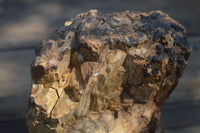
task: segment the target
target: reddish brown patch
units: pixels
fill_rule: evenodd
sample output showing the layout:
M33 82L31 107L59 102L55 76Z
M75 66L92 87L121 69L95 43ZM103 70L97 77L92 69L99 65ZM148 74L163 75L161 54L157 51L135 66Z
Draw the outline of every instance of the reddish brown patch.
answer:
M35 93L37 89L36 88L32 88L31 93L32 94L34 94Z

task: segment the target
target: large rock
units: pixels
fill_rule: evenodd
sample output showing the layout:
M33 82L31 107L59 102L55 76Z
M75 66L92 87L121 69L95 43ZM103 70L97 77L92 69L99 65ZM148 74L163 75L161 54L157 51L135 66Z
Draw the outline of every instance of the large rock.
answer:
M100 15L97 10L91 10L86 13L79 14L73 19L65 23L65 26L58 29L39 45L36 50L36 58L31 67L32 81L32 92L30 98L30 110L27 116L27 124L30 132L35 133L39 132L46 133L52 132L99 133L128 133L153 132L156 128L160 114L160 109L163 104L177 85L179 77L182 75L191 51L190 45L188 43L186 37L186 32L183 26L160 11L153 11L148 13L136 12L111 13L113 14Z

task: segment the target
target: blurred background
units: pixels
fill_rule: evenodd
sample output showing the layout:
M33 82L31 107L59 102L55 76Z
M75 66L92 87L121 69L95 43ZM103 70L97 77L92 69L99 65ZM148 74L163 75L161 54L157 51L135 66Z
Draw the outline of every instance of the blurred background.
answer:
M101 13L118 12L129 10L144 11L148 12L152 10L160 10L166 13L171 17L178 21L183 25L184 25L188 32L188 38L193 48L192 54L187 67L177 87L163 107L161 120L159 126L163 133L200 133L200 0L56 0L0 0L0 133L28 133L25 121L25 117L28 107L28 98L30 94L31 87L30 66L31 63L34 58L34 47L48 36L54 30L59 27L63 26L64 22L78 13L85 12L90 9L98 9Z

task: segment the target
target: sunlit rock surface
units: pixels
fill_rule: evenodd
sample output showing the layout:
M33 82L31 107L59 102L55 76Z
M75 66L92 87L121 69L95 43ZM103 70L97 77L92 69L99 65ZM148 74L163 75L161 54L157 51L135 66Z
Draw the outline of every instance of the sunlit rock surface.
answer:
M32 81L32 92L30 98L30 109L27 118L27 124L30 132L33 133L41 132L46 133L53 132L58 133L95 133L129 133L152 132L155 130L160 116L160 109L163 104L177 85L179 78L182 75L191 51L190 45L188 44L184 27L167 15L159 11L153 11L148 13L127 11L122 13L115 13L103 15L99 14L97 10L91 10L87 12L79 14L74 18L66 22L64 26L58 29L53 33L37 47L35 59L31 67Z

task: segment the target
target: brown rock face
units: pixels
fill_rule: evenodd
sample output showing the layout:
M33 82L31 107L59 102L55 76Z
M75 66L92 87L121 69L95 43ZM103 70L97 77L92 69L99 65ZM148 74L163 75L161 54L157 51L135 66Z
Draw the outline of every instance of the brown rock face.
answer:
M65 23L65 26L58 29L39 45L36 50L36 58L31 67L32 81L32 92L30 98L30 110L27 116L27 125L31 133L48 133L52 132L59 133L129 133L154 132L159 119L160 109L162 105L177 85L179 77L182 75L191 51L190 45L188 43L186 37L186 32L183 26L160 11L153 11L148 13L136 12L130 12L116 13L101 15L95 10L91 10L86 13L79 14L73 19Z

